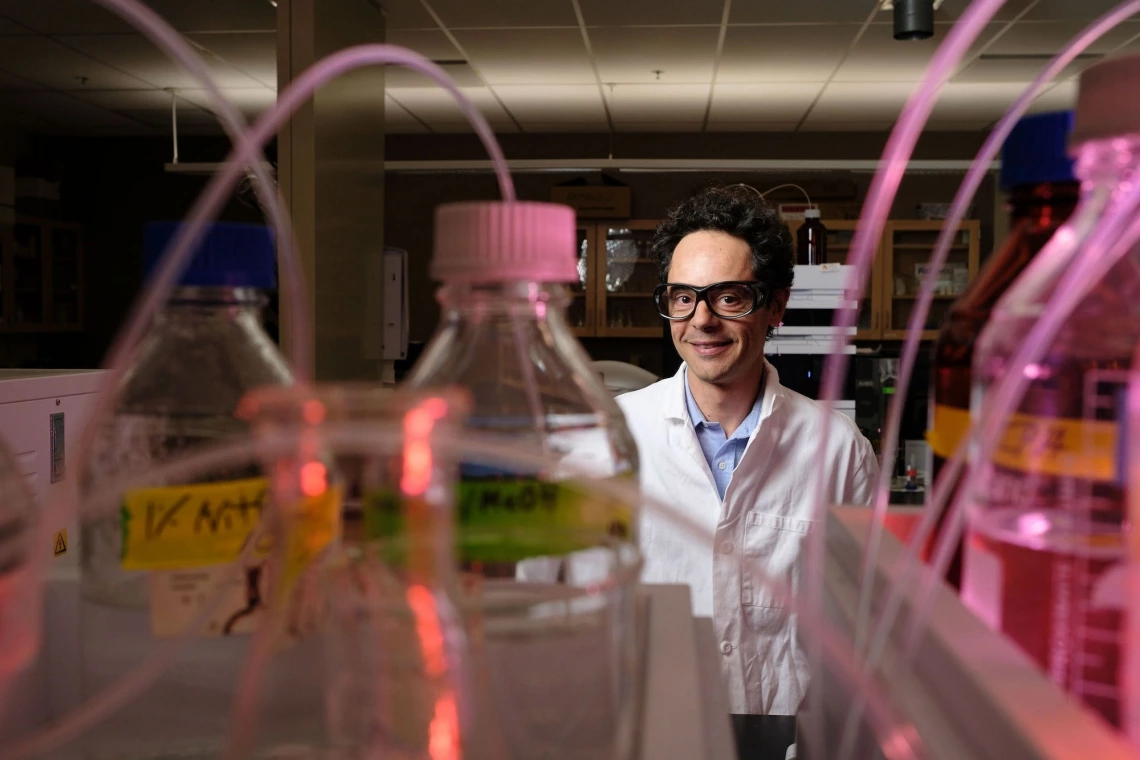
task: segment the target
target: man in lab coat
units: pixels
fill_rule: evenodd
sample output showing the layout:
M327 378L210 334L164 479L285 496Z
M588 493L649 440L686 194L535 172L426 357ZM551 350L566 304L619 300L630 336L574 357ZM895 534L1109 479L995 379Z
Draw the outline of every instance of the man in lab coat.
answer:
M663 516L643 511L641 529L645 582L689 584L695 614L712 617L733 714L795 715L808 685L807 663L797 641L796 618L754 577L756 569L796 590L807 531L811 530L813 478L824 467L828 498L835 503L869 503L878 469L872 447L846 416L834 411L826 451L819 448L824 411L819 404L780 385L778 373L764 358L764 343L783 316L793 278L794 257L790 233L776 211L751 188L739 185L705 189L676 206L657 230L652 244L662 283L655 292L659 312L670 321L672 339L684 363L675 376L617 398L639 447L641 489L699 524L712 539L694 537Z

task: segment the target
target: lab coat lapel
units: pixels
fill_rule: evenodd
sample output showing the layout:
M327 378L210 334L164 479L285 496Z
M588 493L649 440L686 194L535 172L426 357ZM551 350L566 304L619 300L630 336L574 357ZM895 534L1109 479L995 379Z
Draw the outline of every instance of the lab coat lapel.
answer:
M688 414L685 398L685 365L684 363L672 379L664 411L667 422L669 446L677 450L685 452L692 460L695 467L703 473L710 487L716 492L716 485L711 471L702 451L693 426Z
M749 437L749 441L726 492L724 501L729 512L733 512L737 508L735 500L731 498L736 490L750 487L751 483L768 478L772 452L779 437L779 413L783 400L783 389L780 384L777 369L765 360L766 366L766 375L759 421ZM732 513L725 516L732 519ZM747 510L753 507L744 505Z

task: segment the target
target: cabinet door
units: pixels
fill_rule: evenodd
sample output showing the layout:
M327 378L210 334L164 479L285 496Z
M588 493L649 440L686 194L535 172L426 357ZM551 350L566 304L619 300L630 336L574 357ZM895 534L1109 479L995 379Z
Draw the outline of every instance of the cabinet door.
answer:
M908 322L912 314L925 273L942 225L941 221L888 221L885 232L882 278L881 282L883 338L897 340L905 339ZM926 319L922 336L924 340L936 339L941 324L954 300L963 292L977 270L980 222L974 220L963 222L955 234L947 260L940 274L931 309Z
M567 321L573 333L579 337L590 337L596 335L596 314L594 277L597 269L596 260L596 229L593 223L579 221L577 228L578 280L569 286L571 300L567 309Z
M597 335L607 337L641 337L660 338L662 334L662 320L653 301L653 291L659 281L655 262L650 258L649 247L658 222L654 220L632 220L617 222L599 222L595 290L598 302L597 313Z
M81 320L81 240L78 227L63 222L46 227L49 236L48 257L47 257L50 286L48 297L46 321L61 328L78 326Z
M17 222L13 229L12 284L11 325L17 329L43 325L45 321L46 279L45 254L45 226L32 222Z

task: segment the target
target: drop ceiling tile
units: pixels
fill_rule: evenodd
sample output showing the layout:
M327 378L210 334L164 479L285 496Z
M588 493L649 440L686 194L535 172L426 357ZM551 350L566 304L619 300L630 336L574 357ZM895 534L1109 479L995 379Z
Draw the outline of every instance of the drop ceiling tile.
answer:
M392 66L385 69L385 87L389 89L397 89L413 87L438 87L434 80L425 75L407 67ZM461 87L481 87L484 83L475 70L467 63L454 63L440 66L454 84Z
M33 30L1 17L0 18L0 36L21 35L35 34Z
M710 132L730 133L773 132L794 132L799 121L773 122L720 122L710 119L709 123L705 129Z
M828 79L855 37L859 27L838 25L805 26L728 27L721 60L717 75L717 83L823 81Z
M703 121L708 102L709 85L686 84L626 84L614 86L609 92L610 108L614 122L650 122L659 120L663 122Z
M228 101L239 109L247 120L251 120L276 102L276 92L271 89L260 87L252 88L228 88L222 90L222 94ZM190 102L202 109L213 111L215 107L209 93L205 90L195 89L180 90L178 92L179 98Z
M519 122L525 125L529 123L555 123L567 125L586 123L606 128L605 114L599 88L595 85L500 85L493 88L506 107Z
M266 0L199 0L191 3L184 0L147 0L147 5L166 19L170 24L183 33L204 32L274 31L276 27L276 8Z
M894 121L884 120L841 120L837 121L821 120L816 120L809 117L798 131L802 133L821 132L888 132L894 127Z
M466 123L466 119L450 93L440 88L425 87L403 89L389 94L388 98L433 127L451 123ZM510 118L487 88L462 88L462 93L468 97L492 125L510 124Z
M1019 82L1026 85L1033 80L1044 67L1048 61L1032 59L987 59L984 56L977 58L952 78L951 82ZM1079 60L1064 68L1057 79L1066 79L1079 73L1082 68L1099 58L1095 56L1089 59Z
M0 16L43 34L92 33L117 33L134 31L132 26L90 0L0 0Z
M444 25L452 29L463 28L497 28L577 26L577 19L570 0L477 0L428 0L428 3L440 18Z
M225 64L251 77L261 84L270 87L276 87L277 77L277 41L275 32L241 32L221 34L217 33L195 34L187 35L193 42L203 47L208 53L202 53L208 61L211 55Z
M614 127L616 132L631 133L696 133L701 131L702 121L659 121L635 122L621 122L615 121Z
M1028 21L1046 20L1055 21L1091 21L1117 6L1120 0L1081 0L1077 2L1070 0L1039 0L1023 18Z
M445 60L462 60L463 56L443 31L436 29L404 30L400 29L390 29L387 34L385 42L408 48L434 61Z
M712 106L709 117L710 123L739 122L789 122L796 123L801 119L823 86L822 83L775 84L718 84L714 86Z
M824 21L831 23L863 23L879 4L875 0L809 0L798 2L763 0L732 0L729 20L729 24L764 24L817 23Z
M585 133L606 132L610 131L603 116L600 120L574 123L556 122L541 122L525 121L521 122L522 131L528 133L560 134L567 133Z
M171 114L169 109L115 109L115 112L131 119L151 125L167 132L171 131ZM190 128L208 126L222 131L217 118L213 114L200 109L183 109L178 112L178 128L180 132Z
M0 111L24 112L53 125L53 133L85 134L93 129L104 130L132 126L131 119L58 92L45 91L0 92Z
M646 28L610 27L587 29L601 81L605 83L652 83L658 81L670 83L706 83L711 82L719 32L717 27L680 27ZM653 70L661 70L660 78Z
M154 110L165 109L169 115L171 104L171 93L158 89L133 89L129 90L86 90L71 92L69 95L97 106L113 110ZM199 106L181 96L178 105L179 109L199 110Z
M934 38L920 41L894 41L892 27L888 25L870 25L836 73L834 82L916 82L921 80L932 56L942 42L951 25L938 23ZM969 54L982 49L984 42L992 38L1004 25L996 23L988 24L981 37L981 41L974 44Z
M1079 25L1069 22L1036 22L1022 21L1014 24L983 51L985 55L1039 55L1050 57L1063 48L1079 30ZM1088 53L1107 53L1131 39L1139 31L1133 23L1117 27L1089 46ZM1040 62L1043 66L1047 59Z
M892 82L870 83L833 83L827 85L808 117L807 122L894 122L913 88L913 84Z
M31 36L27 37L7 37L0 46L0 69L48 87L64 90L86 87L123 89L128 88L146 88L148 83L89 57L47 37ZM81 83L84 76L87 80L86 84Z
M957 122L996 121L1005 113L1025 87L1020 83L951 83L945 85L931 116L932 123ZM1033 103L1035 111L1060 109L1071 107L1075 86L1052 89Z
M1 71L0 72L0 90L14 90L45 89L35 83L24 78Z
M699 25L703 24L720 25L723 13L723 3L710 0L695 2L691 0L657 0L649 5L609 0L578 0L586 26L667 25Z
M584 84L597 82L579 29L533 29L529 30L501 30L457 31L455 35L461 47L469 56L468 62L492 85L507 84Z
M435 21L424 8L420 0L383 0L383 5L385 12L386 28L389 33L395 30L414 29L437 29L438 27Z
M146 38L140 35L71 35L58 37L60 41L91 57L128 74L154 87L200 88L201 84L185 70L171 61L168 57ZM229 64L211 55L204 55L203 59L219 87L228 88L264 86L262 82L240 71Z
M944 0L935 15L936 21L952 21L957 20L973 0ZM994 14L993 21L1006 21L1015 19L1027 7L1033 5L1041 0L1007 0L1004 5ZM891 13L882 13L885 23L891 23ZM1060 0L1064 2L1072 2L1072 0Z

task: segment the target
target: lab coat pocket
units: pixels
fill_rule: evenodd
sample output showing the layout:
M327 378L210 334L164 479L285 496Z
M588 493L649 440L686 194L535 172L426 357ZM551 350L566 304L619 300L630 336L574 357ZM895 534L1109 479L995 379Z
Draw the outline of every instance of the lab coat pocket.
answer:
M767 584L769 580L782 584L786 593L794 593L804 539L810 528L812 521L750 511L746 516L744 539L744 560L741 567L741 601L751 628L764 632L776 632L785 625L788 613L784 599L772 591Z

